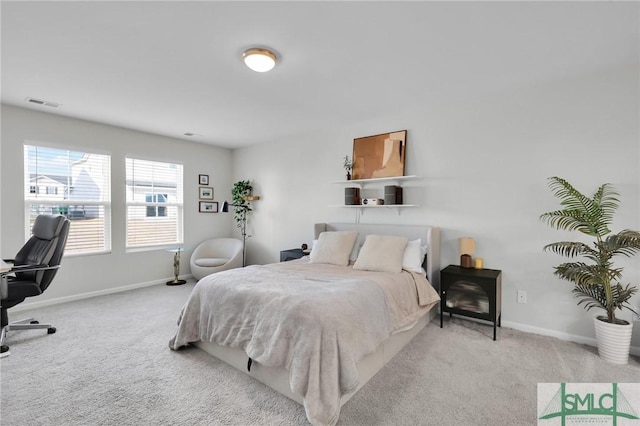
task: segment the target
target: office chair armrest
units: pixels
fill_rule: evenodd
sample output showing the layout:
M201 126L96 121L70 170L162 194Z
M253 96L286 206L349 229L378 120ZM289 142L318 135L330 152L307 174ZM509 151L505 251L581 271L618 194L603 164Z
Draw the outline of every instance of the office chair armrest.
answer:
M14 259L2 259L3 263L2 267L3 271L0 274L0 300L4 300L8 295L8 281L7 277L11 270L11 265L14 261Z
M52 270L59 269L60 265L51 266L44 264L38 265L22 265L14 266L9 270L0 274L0 299L5 299L8 295L8 281L7 276L14 273L19 272L29 272L47 270Z
M58 265L54 266L50 266L46 264L40 264L38 265L21 265L13 266L9 272L9 273L20 272L29 272L45 270L50 270L57 269L61 266Z

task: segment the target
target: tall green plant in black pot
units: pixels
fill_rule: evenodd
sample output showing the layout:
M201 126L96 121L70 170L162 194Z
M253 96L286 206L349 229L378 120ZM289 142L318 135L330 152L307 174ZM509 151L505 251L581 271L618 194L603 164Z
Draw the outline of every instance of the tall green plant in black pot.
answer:
M555 229L567 231L577 231L594 239L590 244L578 241L561 241L546 245L543 249L569 258L579 258L574 261L563 263L555 267L555 275L574 284L573 293L578 300L578 305L583 305L586 309L599 308L606 312L606 316L597 316L594 321L599 353L602 358L615 363L627 363L632 332L632 323L616 318L616 310L628 309L635 313L629 301L638 290L636 286L621 283L623 268L614 266L613 258L620 255L631 257L640 251L640 232L626 229L614 234L610 229L615 213L620 204L618 192L609 184L602 184L591 197L587 197L562 178L552 176L549 180L549 188L560 201L562 209L541 214L540 219Z
M234 219L238 228L240 228L243 239L243 266L245 266L246 258L246 240L248 237L246 231L247 221L249 212L252 211L249 201L247 201L247 197L251 196L253 189L251 182L248 180L243 180L235 183L232 188L232 204L235 206L234 211Z

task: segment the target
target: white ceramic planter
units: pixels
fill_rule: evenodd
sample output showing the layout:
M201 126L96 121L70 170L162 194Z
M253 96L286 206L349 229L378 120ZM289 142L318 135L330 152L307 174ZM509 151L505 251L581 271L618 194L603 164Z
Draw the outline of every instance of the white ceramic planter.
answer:
M627 364L629 355L633 324L614 324L599 320L596 316L594 322L599 356L607 361L617 364Z

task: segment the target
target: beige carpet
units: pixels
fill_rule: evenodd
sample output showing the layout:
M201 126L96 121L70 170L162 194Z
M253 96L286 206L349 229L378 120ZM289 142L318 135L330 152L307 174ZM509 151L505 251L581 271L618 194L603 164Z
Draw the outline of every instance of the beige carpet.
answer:
M303 407L280 395L244 374L194 348L173 352L167 345L175 330L178 313L194 283L170 288L162 285L9 315L14 320L32 315L43 322L50 321L59 329L56 334L48 335L43 331L11 332L7 341L11 348L11 355L0 360L0 425L295 425L307 423ZM356 395L343 407L339 425L535 425L537 416L536 387L538 382L640 382L640 361L633 357L625 367L602 362L593 348L504 328L498 330L498 342L491 341L492 327L463 320L446 318L444 330L434 322L424 330Z

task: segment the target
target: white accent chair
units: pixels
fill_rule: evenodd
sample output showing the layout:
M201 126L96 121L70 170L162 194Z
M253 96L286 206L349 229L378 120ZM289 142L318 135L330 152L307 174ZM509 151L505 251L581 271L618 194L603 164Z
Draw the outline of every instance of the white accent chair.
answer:
M243 241L235 238L216 238L207 240L198 245L191 255L190 262L191 271L195 279L199 280L208 275L225 270L242 267Z

